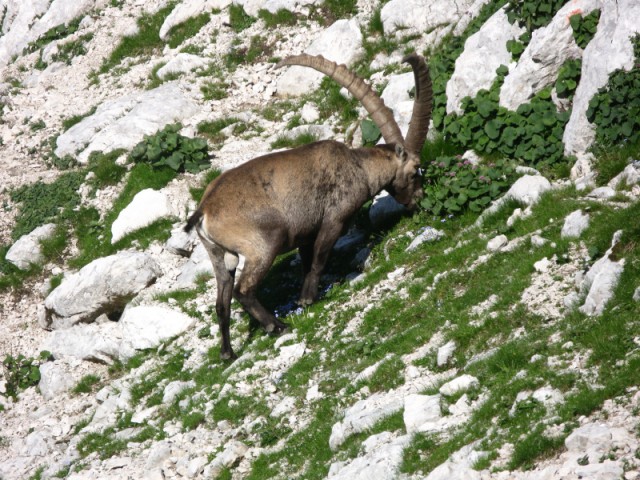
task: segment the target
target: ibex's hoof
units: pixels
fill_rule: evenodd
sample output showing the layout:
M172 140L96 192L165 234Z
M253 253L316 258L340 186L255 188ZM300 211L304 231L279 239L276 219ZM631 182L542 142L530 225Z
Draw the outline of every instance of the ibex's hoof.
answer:
M280 335L286 331L288 330L289 326L286 324L278 320L275 320L275 322L267 326L265 329L269 334L276 336Z
M225 361L238 359L237 358L237 355L231 350L227 352L222 351L220 355L221 360Z
M300 298L297 303L299 306L304 307L308 306L312 304L314 300L309 298Z

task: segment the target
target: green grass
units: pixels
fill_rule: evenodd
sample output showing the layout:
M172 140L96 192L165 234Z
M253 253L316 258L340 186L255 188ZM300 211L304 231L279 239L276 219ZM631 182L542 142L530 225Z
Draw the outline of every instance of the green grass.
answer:
M197 16L175 26L168 32L168 44L170 48L174 49L181 45L186 40L196 35L210 20L210 14L206 12Z
M234 4L229 5L229 23L231 28L237 33L239 33L248 28L257 20L250 16L245 12L244 8L240 5Z
M159 31L166 18L171 13L176 3L172 1L165 6L153 14L145 13L138 20L138 33L132 36L124 37L101 66L98 71L99 74L103 74L113 70L121 64L127 58L137 57L149 55L160 50L165 45L159 37Z
M259 18L265 22L265 27L270 28L277 27L281 25L292 26L296 24L298 20L297 16L292 12L288 10L284 9L280 9L275 13L271 13L270 11L262 9L258 14Z
M77 394L86 393L90 393L95 390L95 389L101 380L99 376L93 374L89 374L82 377L76 386L72 389L72 393Z
M292 138L282 136L278 137L275 141L271 143L271 148L274 149L289 148L293 148L317 141L317 137L310 133L304 133Z

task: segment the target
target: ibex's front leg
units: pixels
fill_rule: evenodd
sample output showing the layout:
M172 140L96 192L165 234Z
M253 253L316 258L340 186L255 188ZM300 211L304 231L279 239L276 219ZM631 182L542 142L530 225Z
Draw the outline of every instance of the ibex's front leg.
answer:
M234 290L234 296L242 305L247 312L260 322L260 323L268 333L280 333L286 329L287 325L279 320L261 305L256 296L257 287L268 271L275 257L275 253L263 256L257 255L245 256L245 263L240 277Z
M307 246L299 248L305 274L305 277L299 302L300 305L311 305L317 296L319 280L320 276L326 265L330 253L333 246L339 237L343 227L343 223L338 222L326 221L321 228L315 241L312 247Z

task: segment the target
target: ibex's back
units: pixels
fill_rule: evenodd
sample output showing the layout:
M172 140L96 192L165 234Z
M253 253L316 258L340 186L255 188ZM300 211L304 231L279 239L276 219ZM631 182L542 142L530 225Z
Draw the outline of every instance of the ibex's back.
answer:
M419 154L427 132L431 99L431 86L424 60L412 55L408 60L413 66L417 81L417 98L408 137L414 140L406 145L391 112L370 88L342 66L338 66L320 57L299 56L287 62L311 66L330 75L360 99L378 125L388 145L359 149L350 149L343 144L332 141L317 142L294 149L262 156L224 173L209 185L197 210L187 223L187 231L195 226L212 262L218 285L216 308L222 339L221 357L229 359L234 356L229 337L230 304L232 295L270 332L277 332L287 328L256 300L256 290L277 254L298 247L305 276L300 301L304 305L311 303L317 294L319 277L326 263L330 251L350 217L370 198L385 189L406 206L412 207L422 192L419 176ZM242 273L234 288L235 272L240 254L246 259Z

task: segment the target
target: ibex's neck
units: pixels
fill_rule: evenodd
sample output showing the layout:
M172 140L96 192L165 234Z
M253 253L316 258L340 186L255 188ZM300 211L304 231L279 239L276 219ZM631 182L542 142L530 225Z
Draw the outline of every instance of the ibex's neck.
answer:
M378 146L380 147L356 149L357 154L361 161L369 191L371 197L376 195L387 186L392 183L396 173L396 167L393 157L393 148L385 146Z

